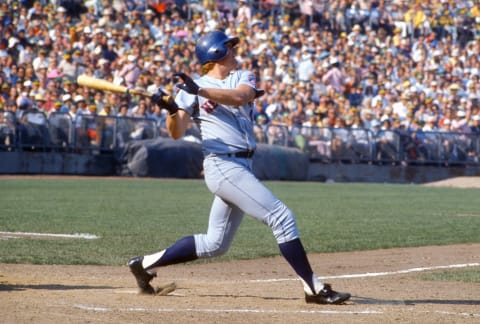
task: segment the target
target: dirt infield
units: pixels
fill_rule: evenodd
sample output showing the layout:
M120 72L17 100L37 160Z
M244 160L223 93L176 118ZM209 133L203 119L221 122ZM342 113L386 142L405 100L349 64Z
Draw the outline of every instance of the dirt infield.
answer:
M0 264L0 305L3 323L138 323L286 323L290 322L303 323L387 323L391 322L412 323L480 323L480 284L421 280L419 274L446 268L480 266L480 244L472 245L439 246L408 249L394 249L363 252L311 255L312 264L326 282L331 282L336 289L350 291L354 297L347 305L333 306L310 305L304 303L301 283L297 280L284 260L279 257L258 260L221 263L195 263L164 268L153 282L156 286L174 281L177 285L177 290L167 296L137 296L133 278L126 267L66 266L45 266Z
M457 178L453 178L439 181L425 184L425 186L434 186L445 187L466 188L480 188L480 177L455 177Z
M296 279L287 263L280 257L253 260L218 263L194 263L163 268L153 283L159 285L175 282L178 288L168 296L137 296L133 278L126 267L67 266L0 264L0 307L2 323L198 323L382 323L480 323L480 284L423 280L420 274L449 269L480 267L480 244L471 244L328 254L310 254L312 265L323 281L332 283L334 288L351 292L353 296L347 305L333 306L310 305L304 303L301 283ZM480 181L476 178L471 185L480 187Z

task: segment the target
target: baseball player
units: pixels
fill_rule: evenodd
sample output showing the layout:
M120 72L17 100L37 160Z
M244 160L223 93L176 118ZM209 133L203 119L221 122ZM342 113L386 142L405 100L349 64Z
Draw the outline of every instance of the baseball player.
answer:
M191 118L199 125L202 136L204 159L203 165L206 185L215 196L210 213L207 234L196 234L182 238L169 247L159 252L130 259L128 265L136 280L141 293L150 294L158 293L150 284L160 267L195 260L199 258L209 258L225 254L230 246L244 215L248 214L271 228L282 254L300 278L304 287L306 303L329 304L341 304L350 298L350 294L333 291L329 284L322 283L312 270L303 246L300 240L294 215L291 210L257 179L252 172L252 157L255 152L256 145L254 141L253 120L254 100L263 94L263 90L257 89L255 75L249 71L237 69L237 62L235 58L235 47L239 41L237 37L230 38L221 31L212 31L199 39L196 45L196 55L201 65L201 77L195 80L183 73L175 73L181 82L176 86L180 89L174 101L165 101L162 93L155 95L154 100L161 108L168 110L167 127L170 136L176 140L183 135Z

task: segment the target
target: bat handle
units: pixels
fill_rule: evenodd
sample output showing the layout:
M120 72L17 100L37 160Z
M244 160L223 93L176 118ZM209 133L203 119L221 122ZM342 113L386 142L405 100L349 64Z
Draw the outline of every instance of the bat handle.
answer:
M126 93L127 95L131 94L133 95L137 95L149 97L152 97L153 95L152 93L140 90L133 89L127 88ZM166 102L173 100L173 97L169 95L165 96L162 96L162 100Z
M153 96L153 94L142 90L138 90L129 88L127 88L126 93L128 95L138 95L142 96L151 97Z

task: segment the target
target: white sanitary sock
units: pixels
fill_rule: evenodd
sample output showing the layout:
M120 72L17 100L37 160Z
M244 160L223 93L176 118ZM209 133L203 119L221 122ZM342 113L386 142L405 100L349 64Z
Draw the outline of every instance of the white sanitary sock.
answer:
M162 250L162 251L152 254L144 256L142 263L143 268L145 269L157 262L163 255L164 254L166 250Z
M300 277L302 284L303 284L305 293L310 296L318 294L324 287L324 285L320 280L314 273L312 276L312 280L314 288L314 291L312 291L309 285L301 278Z

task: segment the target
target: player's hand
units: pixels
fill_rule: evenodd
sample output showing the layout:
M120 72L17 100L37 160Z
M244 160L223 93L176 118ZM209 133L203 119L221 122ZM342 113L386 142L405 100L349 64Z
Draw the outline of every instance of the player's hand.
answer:
M186 74L182 72L179 72L174 74L175 77L180 78L183 83L177 83L176 86L181 89L189 93L197 96L200 88L193 80L193 79Z
M162 90L158 88L156 93L152 96L151 100L158 106L162 109L166 109L169 113L170 115L174 115L178 110L178 107L172 97L167 94Z

